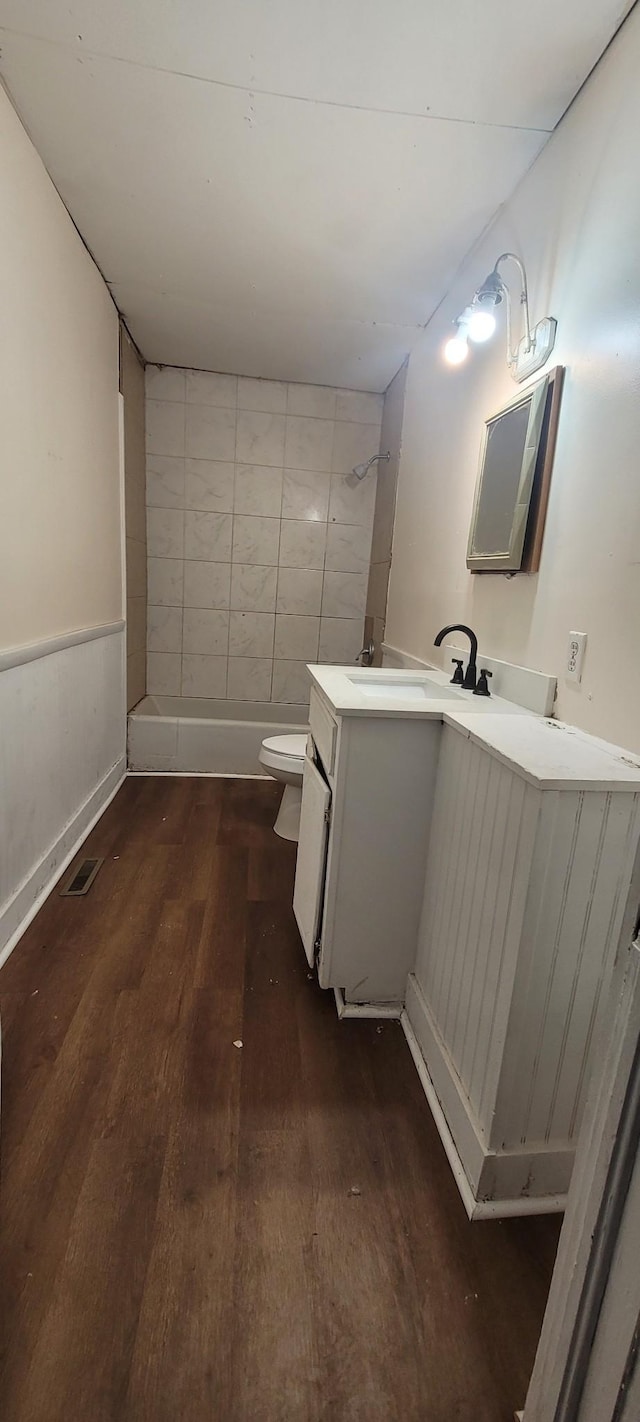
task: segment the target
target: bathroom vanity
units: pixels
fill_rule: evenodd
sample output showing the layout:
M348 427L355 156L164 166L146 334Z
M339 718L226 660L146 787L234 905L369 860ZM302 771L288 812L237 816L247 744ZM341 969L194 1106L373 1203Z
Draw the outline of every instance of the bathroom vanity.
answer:
M310 965L316 961L320 986L335 990L342 1014L401 1016L408 977L415 963L417 937L424 892L427 853L444 711L456 706L470 714L519 710L496 698L488 702L451 686L444 673L374 672L351 668L313 667L310 707L310 731L304 769L303 795L293 908Z
M400 1016L408 974L413 966L422 899L429 829L428 807L433 800L441 725L438 719L336 715L314 686L310 704L310 732L304 769L302 806L294 900L294 909L309 962L316 960L320 986L336 990L342 1010L373 1003L380 1014Z
M451 686L443 673L314 667L294 905L308 961L316 964L321 987L334 988L340 1014L400 1017L468 1213L472 1217L561 1210L568 1187L590 1066L622 925L640 833L640 761L605 743L492 696L488 701Z

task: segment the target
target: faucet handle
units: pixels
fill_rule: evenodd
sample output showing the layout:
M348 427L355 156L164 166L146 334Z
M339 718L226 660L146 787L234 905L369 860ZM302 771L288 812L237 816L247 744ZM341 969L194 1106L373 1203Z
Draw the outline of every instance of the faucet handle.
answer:
M462 685L464 680L463 667L463 659L452 658L452 663L455 665L456 669L451 679L451 684Z
M474 695L489 697L491 694L488 685L487 678L492 678L492 672L485 668L481 668L480 671L477 684L473 692Z

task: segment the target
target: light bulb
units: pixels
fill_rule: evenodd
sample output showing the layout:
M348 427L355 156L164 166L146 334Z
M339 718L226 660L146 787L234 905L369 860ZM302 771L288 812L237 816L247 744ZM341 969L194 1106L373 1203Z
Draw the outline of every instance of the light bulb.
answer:
M468 344L466 338L457 333L447 341L444 347L444 357L448 364L455 365L461 364L468 357Z
M468 335L471 340L477 343L481 343L489 339L493 334L496 328L496 319L493 311L481 308L472 310L468 323Z

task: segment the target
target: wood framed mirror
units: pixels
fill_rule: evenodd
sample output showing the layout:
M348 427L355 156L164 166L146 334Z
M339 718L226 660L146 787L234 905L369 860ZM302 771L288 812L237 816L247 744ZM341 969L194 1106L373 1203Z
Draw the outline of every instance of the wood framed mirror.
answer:
M521 392L485 424L466 559L469 571L532 572L538 570L539 566L556 437L564 370L559 366Z

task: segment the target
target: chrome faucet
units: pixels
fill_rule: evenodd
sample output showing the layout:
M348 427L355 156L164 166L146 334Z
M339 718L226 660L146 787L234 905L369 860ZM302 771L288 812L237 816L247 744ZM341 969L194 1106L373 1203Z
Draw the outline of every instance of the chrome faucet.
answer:
M475 692L477 680L477 652L478 644L476 635L471 628L464 624L452 624L443 628L437 635L434 641L434 646L440 646L445 637L456 631L460 631L469 637L470 645L470 656L467 668L462 679L461 683L464 688ZM458 669L451 681L460 684L459 666L457 662Z
M375 644L373 639L371 639L368 644L365 644L359 653L356 659L356 662L360 662L362 666L371 666L372 664L375 653Z

